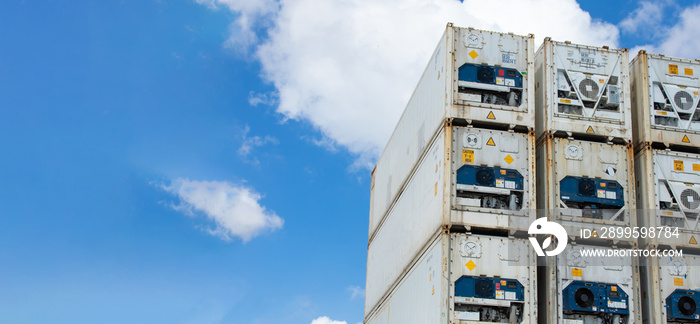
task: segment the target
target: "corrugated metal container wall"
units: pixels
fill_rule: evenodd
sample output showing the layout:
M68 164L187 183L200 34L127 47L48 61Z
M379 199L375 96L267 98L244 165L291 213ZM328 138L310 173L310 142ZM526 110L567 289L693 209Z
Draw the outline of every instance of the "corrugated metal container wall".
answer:
M640 146L646 143L662 143L668 146L674 145L683 146L700 145L700 77L700 62L649 54L644 51L640 51L630 64L631 68L632 100L635 146Z
M373 187L371 195L369 236L372 237L413 172L425 149L434 139L440 127L449 119L459 119L466 123L488 123L518 129L523 132L534 129L534 81L532 77L534 70L534 36L521 36L455 27L449 24L428 64L373 173Z
M368 246L366 287L365 300L365 312L371 311L401 276L415 261L419 252L434 234L440 230L443 223L445 182L439 180L445 177L444 149L445 145L445 132L441 131L437 138L424 157L406 187L390 211L383 224L371 239ZM442 185L435 186L436 181Z
M542 134L561 132L615 139L624 143L631 142L632 136L628 63L628 49L617 50L559 42L546 38L537 52L535 60L536 78L536 135L539 140Z
M443 228L460 227L460 230L475 232L479 230L497 231L502 234L514 235L518 232L525 233L536 216L535 210L534 158L534 135L503 131L454 126L446 126L428 149L397 200L393 205L381 226L370 239L368 246L368 257L365 308L368 312L376 306L413 264L431 236Z
M587 251L598 250L607 255L608 251L613 252L615 248L585 245L570 245L562 253L555 257L547 257L547 269L539 281L544 294L540 294L540 298L546 298L540 302L540 317L543 323L574 324L603 323L641 323L640 294L640 279L637 258L631 257L613 257L588 256Z
M376 310L366 314L365 323L372 324L476 323L537 323L536 268L536 257L527 240L501 237L438 233L414 265Z
M635 170L637 177L638 226L643 227L663 228L660 237L640 237L640 246L655 245L665 245L675 247L683 246L699 248L700 230L699 220L700 208L700 155L645 148L637 153L635 157Z
M581 141L554 137L550 135L540 140L537 147L537 174L538 210L550 220L561 224L572 238L579 233L581 229L593 229L600 231L600 227L635 227L637 222L636 213L633 162L633 152L631 144L621 145L605 143ZM628 237L619 238L615 241L600 237L600 244L615 244L621 241L636 242L636 238ZM591 240L597 240L594 236Z
M686 253L690 251L683 251L683 256L642 258L640 269L642 280L642 294L647 297L644 300L644 323L662 324L671 323L700 323L700 277L697 272L700 267L700 255Z

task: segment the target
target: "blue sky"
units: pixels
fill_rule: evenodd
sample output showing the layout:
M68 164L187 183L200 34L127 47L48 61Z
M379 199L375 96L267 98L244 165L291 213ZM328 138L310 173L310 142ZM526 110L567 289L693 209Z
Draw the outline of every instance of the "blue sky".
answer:
M470 16L469 12L492 9L475 1L427 0L405 5L359 0L318 4L305 0L279 2L275 0L125 1L5 1L0 4L0 219L0 323L353 323L362 322L370 178L369 174L447 21L459 25L536 34L538 42L550 31L559 39L632 48L643 47L679 57L700 51L700 43L687 36L698 27L689 17L700 10L692 1L584 1L559 1L550 9L544 1L521 1L538 13L547 7L553 17L569 12L565 28L545 19L504 20ZM389 33L386 28L410 22L405 33ZM513 9L503 16L529 16ZM507 8L509 1L492 1Z

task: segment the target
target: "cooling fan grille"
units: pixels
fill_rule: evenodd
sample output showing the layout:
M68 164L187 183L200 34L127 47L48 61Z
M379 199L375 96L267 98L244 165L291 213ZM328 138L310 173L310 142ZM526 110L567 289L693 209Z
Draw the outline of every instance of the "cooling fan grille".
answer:
M590 79L583 79L579 84L579 90L582 95L588 98L592 99L597 97L599 91L599 87L597 83L594 81Z

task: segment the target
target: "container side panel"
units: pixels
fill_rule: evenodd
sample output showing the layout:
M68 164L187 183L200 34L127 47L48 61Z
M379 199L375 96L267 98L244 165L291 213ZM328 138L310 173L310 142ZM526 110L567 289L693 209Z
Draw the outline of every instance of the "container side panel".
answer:
M445 96L448 81L446 81L446 43L445 34L440 41L417 86L382 155L378 161L375 171L375 186L373 192L373 203L370 217L369 236L371 237L376 230L410 174L414 169L420 157L444 121L446 100Z
M378 310L367 318L365 323L372 324L447 323L446 301L447 297L447 282L443 262L447 244L447 235L442 234L430 246L427 252L422 256L381 305Z
M444 133L441 133L419 165L417 170L389 212L384 223L378 230L369 245L368 252L367 280L366 289L366 305L370 310L395 282L410 263L432 235L441 227L443 218L443 208L444 186L440 185L444 182Z

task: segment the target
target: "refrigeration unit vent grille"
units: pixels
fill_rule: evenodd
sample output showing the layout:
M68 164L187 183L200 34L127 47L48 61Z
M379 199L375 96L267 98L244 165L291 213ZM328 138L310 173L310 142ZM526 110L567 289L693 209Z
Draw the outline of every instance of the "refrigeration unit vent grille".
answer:
M695 323L700 322L700 314L697 307L700 302L700 291L696 290L689 290L677 289L666 298L667 316L668 321L689 322Z
M691 210L697 209L700 205L700 194L696 191L692 189L686 189L682 191L680 195L680 199L684 207L688 209L693 209Z
M590 79L583 79L579 84L579 90L582 95L588 98L594 99L598 97L599 87L596 82Z
M680 109L684 111L690 110L690 109L694 108L693 106L694 102L693 98L690 93L689 93L685 91L678 91L674 96L674 102L677 106Z

